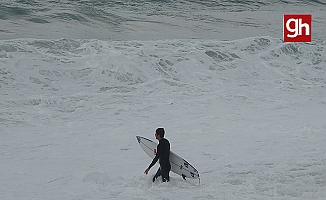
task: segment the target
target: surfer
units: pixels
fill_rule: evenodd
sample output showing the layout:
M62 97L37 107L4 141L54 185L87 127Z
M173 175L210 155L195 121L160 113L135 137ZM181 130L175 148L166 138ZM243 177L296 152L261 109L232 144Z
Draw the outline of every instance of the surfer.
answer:
M162 181L165 182L170 180L169 175L169 173L171 169L170 160L169 162L170 150L170 144L168 140L164 138L165 131L164 128L157 128L156 131L155 136L159 143L157 147L157 151L155 156L153 160L149 166L145 171L144 173L147 174L152 166L155 165L158 160L159 160L160 167L156 173L153 178L153 182L160 176L162 176Z

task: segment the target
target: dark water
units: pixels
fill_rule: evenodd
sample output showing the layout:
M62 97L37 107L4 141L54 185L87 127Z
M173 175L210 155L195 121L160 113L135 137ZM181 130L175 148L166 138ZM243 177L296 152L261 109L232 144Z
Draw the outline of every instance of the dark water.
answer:
M309 13L313 14L317 32L323 32L325 24L325 14L326 2L316 0L304 1L295 1L275 0L271 1L239 0L217 0L213 1L203 0L122 0L69 0L57 1L23 0L12 1L6 0L0 2L0 39L27 38L25 37L40 38L86 38L126 40L135 39L173 39L188 38L215 39L237 39L260 35L267 35L280 38L282 33L282 14L287 13ZM320 33L315 35L320 37Z

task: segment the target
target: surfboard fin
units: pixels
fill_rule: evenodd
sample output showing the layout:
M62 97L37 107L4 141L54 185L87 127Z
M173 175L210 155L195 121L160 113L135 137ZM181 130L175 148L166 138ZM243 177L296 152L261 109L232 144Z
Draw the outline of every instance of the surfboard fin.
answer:
M186 176L183 174L182 173L182 177L185 181L186 180Z

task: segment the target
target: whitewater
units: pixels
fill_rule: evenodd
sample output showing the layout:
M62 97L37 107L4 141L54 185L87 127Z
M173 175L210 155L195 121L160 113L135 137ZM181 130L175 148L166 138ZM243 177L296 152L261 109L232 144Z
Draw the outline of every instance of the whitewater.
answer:
M0 68L0 199L8 200L25 199L216 199L237 200L241 199L316 200L326 199L326 64L325 3L317 1L274 1L270 2L244 1L102 1L85 1L66 1L3 1L0 5ZM171 146L171 150L187 160L199 171L201 181L190 179L185 181L178 175L170 173L171 179L169 183L151 182L158 165L154 166L148 175L143 174L151 161L138 144L135 136L139 135L155 140L154 134L157 127L164 127ZM313 14L313 43L283 43L282 38L282 14L308 12Z

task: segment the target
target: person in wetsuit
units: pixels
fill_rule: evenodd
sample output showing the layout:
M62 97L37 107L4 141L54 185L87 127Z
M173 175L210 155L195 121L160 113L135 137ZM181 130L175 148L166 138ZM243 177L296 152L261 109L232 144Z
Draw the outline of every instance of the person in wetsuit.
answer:
M153 182L160 176L162 176L162 181L165 182L170 180L169 175L171 168L169 157L170 155L170 144L168 140L164 138L165 131L164 128L157 128L155 134L156 138L159 142L157 149L156 155L151 163L144 173L147 174L152 166L154 166L159 159L159 161L160 167L153 178Z

